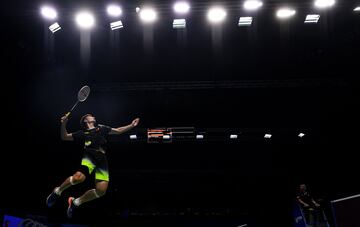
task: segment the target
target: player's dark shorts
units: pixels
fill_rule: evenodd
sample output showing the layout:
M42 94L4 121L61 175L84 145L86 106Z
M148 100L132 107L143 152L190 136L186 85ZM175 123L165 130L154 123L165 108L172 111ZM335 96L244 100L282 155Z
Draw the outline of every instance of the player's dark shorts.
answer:
M109 181L108 163L107 160L106 155L102 152L98 150L89 149L85 149L84 153L79 171L88 176L88 175L92 174L93 171L95 171L95 179L101 181Z

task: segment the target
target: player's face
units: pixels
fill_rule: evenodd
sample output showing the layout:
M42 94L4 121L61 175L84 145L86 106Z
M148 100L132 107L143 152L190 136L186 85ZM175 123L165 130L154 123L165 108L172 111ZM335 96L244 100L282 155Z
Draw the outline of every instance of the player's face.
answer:
M87 122L90 123L95 123L96 121L95 117L91 116L87 116L86 119Z
M306 186L307 185L304 184L300 185L300 189L301 191L305 191L306 190Z

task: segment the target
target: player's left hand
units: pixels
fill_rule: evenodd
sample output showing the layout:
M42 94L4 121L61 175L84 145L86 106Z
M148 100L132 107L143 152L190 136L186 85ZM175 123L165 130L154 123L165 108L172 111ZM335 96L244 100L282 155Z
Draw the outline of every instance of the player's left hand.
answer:
M140 119L138 118L137 118L133 120L131 125L134 127L136 127L139 123Z

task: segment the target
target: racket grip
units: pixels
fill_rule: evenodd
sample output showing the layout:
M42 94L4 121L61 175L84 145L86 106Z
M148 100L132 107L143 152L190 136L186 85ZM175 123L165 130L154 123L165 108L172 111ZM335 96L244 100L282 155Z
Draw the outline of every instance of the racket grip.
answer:
M68 116L72 113L70 112L69 112L65 114L66 117L70 117Z

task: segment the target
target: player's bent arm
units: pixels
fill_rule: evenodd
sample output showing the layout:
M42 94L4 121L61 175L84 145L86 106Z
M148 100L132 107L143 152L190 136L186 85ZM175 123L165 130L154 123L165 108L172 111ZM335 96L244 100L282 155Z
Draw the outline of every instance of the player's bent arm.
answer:
M111 128L111 130L109 134L113 135L117 135L122 134L132 129L137 126L139 122L139 118L136 118L132 123L126 126L115 128Z
M135 127L133 126L131 124L126 126L115 128L111 128L111 130L109 134L113 135L117 135L122 134L132 129L133 128Z

